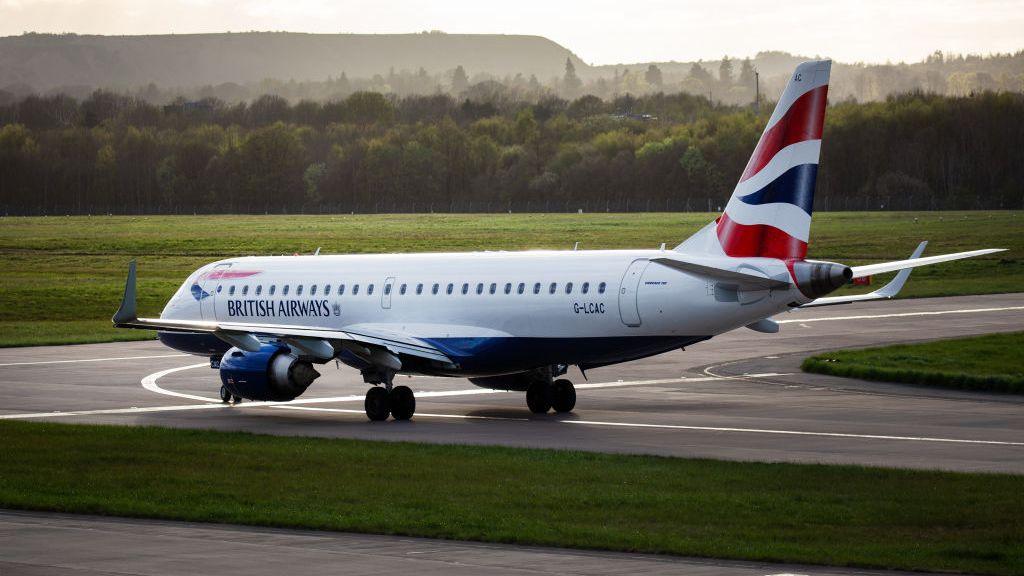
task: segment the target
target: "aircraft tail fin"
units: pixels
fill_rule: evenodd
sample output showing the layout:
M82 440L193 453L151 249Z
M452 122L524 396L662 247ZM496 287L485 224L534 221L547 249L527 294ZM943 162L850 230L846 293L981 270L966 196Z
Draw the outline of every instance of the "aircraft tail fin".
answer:
M687 252L692 251L739 257L767 257L785 259L802 259L806 256L826 103L831 60L802 62L791 77L746 166L722 215L714 222L675 249Z

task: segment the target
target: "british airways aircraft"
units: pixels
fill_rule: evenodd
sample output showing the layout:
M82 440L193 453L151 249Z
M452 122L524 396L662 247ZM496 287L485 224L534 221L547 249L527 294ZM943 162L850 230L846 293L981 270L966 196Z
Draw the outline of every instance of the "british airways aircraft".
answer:
M992 253L996 248L921 258L924 242L908 260L854 267L806 259L831 61L811 61L796 67L722 215L672 250L549 251L249 257L230 258L205 265L190 275L156 319L137 318L135 303L135 262L130 263L123 301L113 320L115 327L157 330L161 342L177 350L209 357L222 378L221 397L225 402L252 400L287 401L300 396L319 375L313 366L336 359L358 370L369 385L364 407L370 420L408 420L415 412L415 396L407 386L392 386L394 375L401 373L465 377L478 386L525 392L527 406L534 413L573 411L577 398L572 382L560 377L574 364L582 371L676 350L741 327L774 334L780 327L770 318L784 310L894 297L914 267ZM824 297L855 278L901 270L891 283L867 295Z

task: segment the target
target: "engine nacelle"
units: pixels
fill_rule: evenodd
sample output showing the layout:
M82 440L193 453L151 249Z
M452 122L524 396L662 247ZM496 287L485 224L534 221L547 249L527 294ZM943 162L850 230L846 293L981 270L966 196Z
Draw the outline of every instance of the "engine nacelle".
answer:
M220 366L220 375L223 384L231 393L246 399L264 401L289 401L301 395L320 374L314 369L311 363L297 358L286 345L275 343L262 344L259 352L247 352L235 347L228 350L223 356Z
M850 267L838 263L818 261L799 261L793 263L792 268L797 286L804 295L810 298L818 298L830 293L851 281L853 273Z

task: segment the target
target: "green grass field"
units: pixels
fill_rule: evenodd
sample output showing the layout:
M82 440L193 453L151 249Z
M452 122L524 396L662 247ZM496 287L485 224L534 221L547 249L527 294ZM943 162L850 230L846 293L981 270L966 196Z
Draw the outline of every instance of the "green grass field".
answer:
M0 507L421 536L444 538L803 563L999 574L1024 574L1024 476L918 471L841 466L745 463L511 448L431 445L285 437L206 431L7 422L0 422Z
M933 342L831 352L806 358L801 366L805 371L840 376L882 381L939 386L964 389L1016 393L1024 393L1024 332L1005 334L996 334L977 337L943 340Z
M108 321L119 301L128 259L139 259L139 313L155 314L189 273L205 262L233 255L311 253L318 245L326 253L344 253L569 248L578 240L584 249L656 247L663 242L672 247L715 217L709 214L534 214L434 215L52 217L0 219L0 346L87 342L151 338L147 332L113 330ZM916 270L904 293L909 297L1019 291L1024 279L1024 212L824 213L815 215L809 256L857 264L907 257L921 239L930 239L929 254L985 247L1011 248L1008 253Z

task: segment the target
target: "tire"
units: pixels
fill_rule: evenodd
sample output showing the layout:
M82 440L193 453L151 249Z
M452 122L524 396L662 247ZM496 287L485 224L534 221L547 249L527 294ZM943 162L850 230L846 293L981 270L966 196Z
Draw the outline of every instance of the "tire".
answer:
M557 413L567 413L573 411L576 401L576 394L574 386L570 380L560 379L554 382L552 388L552 406Z
M232 395L232 402L236 404L238 404L242 403L243 399L243 397L236 395Z
M526 401L530 411L536 414L543 414L548 412L551 407L550 392L548 383L536 382L529 386L526 393Z
M221 402L226 404L231 402L233 398L232 393L225 387L227 386L222 385L219 392L220 396Z
M409 420L413 415L415 411L416 401L413 391L407 386L398 386L393 388L390 395L391 412L392 417L396 420Z
M373 387L368 390L365 397L364 406L368 418L372 421L383 421L387 419L390 413L391 404L389 395L386 389L379 387Z

